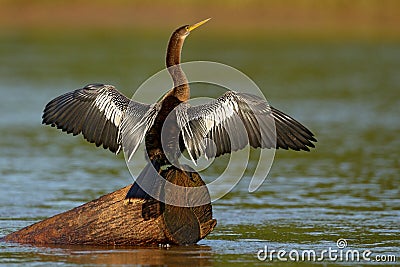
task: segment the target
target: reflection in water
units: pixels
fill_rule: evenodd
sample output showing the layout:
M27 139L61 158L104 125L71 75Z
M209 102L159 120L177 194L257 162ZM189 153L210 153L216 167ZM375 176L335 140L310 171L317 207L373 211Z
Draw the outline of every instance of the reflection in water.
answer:
M80 265L82 264L87 265L169 265L192 266L208 266L212 265L211 257L212 252L210 247L204 245L182 246L175 246L166 248L158 247L114 247L80 246L36 246L36 247L25 245L21 246L14 244L1 243L0 247L4 250L3 256L6 252L10 263L25 262L24 258L31 257L30 262L40 262L48 264L58 262L70 263Z
M43 254L40 261L49 261L56 262L61 260L67 263L82 264L92 264L99 265L103 264L122 265L170 265L193 266L207 266L212 265L210 258L210 246L195 246L162 248L157 247L141 248L125 248L77 247L73 247L51 248L58 252L57 253Z

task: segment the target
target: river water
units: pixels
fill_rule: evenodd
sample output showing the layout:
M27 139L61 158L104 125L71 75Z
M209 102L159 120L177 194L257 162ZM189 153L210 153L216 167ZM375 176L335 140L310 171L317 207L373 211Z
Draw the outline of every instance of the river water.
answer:
M249 179L244 178L232 192L213 203L213 213L218 222L217 227L208 237L194 246L164 248L35 246L0 243L0 266L10 266L24 264L35 266L49 265L68 266L125 266L131 264L143 265L220 266L265 266L271 259L262 260L266 250L274 250L295 251L314 250L318 255L329 248L341 251L356 250L361 253L370 249L370 261L362 260L359 264L372 264L381 259L388 261L393 256L400 260L400 181L399 177L400 125L399 113L400 101L400 44L395 41L292 39L285 38L281 40L260 38L240 39L236 36L190 35L186 42L183 57L184 61L205 60L220 62L238 68L255 81L272 105L290 114L306 125L315 133L318 143L310 153L277 150L274 163L266 180L256 192L248 193ZM132 180L122 155L117 156L84 141L82 137L73 137L41 124L41 111L49 100L67 91L95 82L111 83L127 95L131 95L144 80L163 68L165 46L168 34L146 34L138 32L129 34L99 33L86 34L37 33L2 36L0 42L0 129L1 133L0 176L0 237L38 221L72 208L129 184ZM206 180L219 174L227 159L218 159L202 176ZM316 264L351 264L346 261L325 256L323 261L302 261L303 265ZM346 239L347 247L339 250L336 243L340 239ZM282 263L275 253L272 260L284 266L295 260ZM214 91L205 89L202 93L214 97L219 96ZM249 161L249 166L255 166L255 159Z

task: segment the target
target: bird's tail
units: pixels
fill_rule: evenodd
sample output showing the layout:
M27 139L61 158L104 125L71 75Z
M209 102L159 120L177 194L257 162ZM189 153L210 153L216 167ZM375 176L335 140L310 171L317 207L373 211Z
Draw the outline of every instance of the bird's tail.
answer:
M126 199L131 199L135 198L142 199L148 199L160 197L161 192L164 185L165 181L159 174L161 166L155 161L153 162L149 162L141 172L129 190L125 198Z

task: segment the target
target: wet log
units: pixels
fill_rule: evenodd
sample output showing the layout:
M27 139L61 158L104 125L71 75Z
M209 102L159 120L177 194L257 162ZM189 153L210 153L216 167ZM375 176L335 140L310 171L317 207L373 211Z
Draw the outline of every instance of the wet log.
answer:
M212 208L210 203L195 207L181 207L165 204L147 195L127 200L125 198L130 186L123 188L65 212L31 225L4 237L3 241L34 244L57 244L80 245L129 245L194 244L208 235L216 225L216 220L212 218ZM162 172L162 177L176 184L195 187L205 185L200 176L194 172L186 172L172 167ZM199 196L186 196L188 202L193 197ZM165 194L163 188L158 189ZM209 197L207 190L205 197Z

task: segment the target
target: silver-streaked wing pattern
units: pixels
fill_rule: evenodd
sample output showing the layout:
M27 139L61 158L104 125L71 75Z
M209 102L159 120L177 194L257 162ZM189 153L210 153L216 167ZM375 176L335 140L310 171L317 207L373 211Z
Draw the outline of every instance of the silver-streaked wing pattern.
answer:
M228 91L220 97L208 103L196 106L191 106L187 103L183 103L177 107L176 111L178 123L181 128L183 140L191 158L195 161L199 157L204 154L206 158L217 157L223 154L242 149L249 144L253 147L270 148L278 148L309 151L309 147L314 147L312 141L316 141L311 132L305 127L294 119L280 111L268 105L266 101L260 97L251 94Z
M111 85L97 84L90 84L81 89L66 93L52 100L46 106L42 117L43 124L47 124L72 134L75 135L82 133L86 140L99 146L103 145L104 148L116 153L120 151L122 144L121 127L125 118L129 117L130 124L138 124L151 108L151 105L131 101ZM137 140L142 140L146 132L134 133L141 136Z
M129 162L137 149L144 139L146 134L153 124L161 108L161 103L155 103L151 105L147 105L145 110L142 106L136 104L137 102L131 101L127 108L126 115L122 123L121 128L122 143L124 151ZM141 115L140 117L134 116L131 114Z

